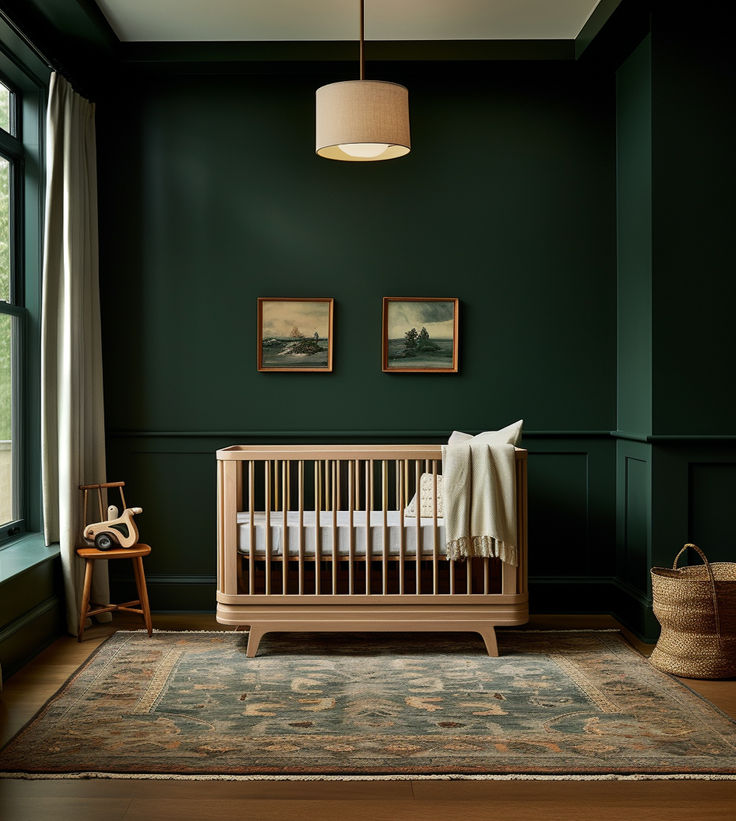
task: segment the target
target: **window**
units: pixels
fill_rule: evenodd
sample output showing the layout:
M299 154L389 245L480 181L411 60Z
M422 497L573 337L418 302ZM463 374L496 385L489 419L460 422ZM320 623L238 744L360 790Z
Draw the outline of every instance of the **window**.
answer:
M12 134L13 130L11 126L11 118L12 112L11 107L13 104L13 95L10 89L0 81L0 128L6 132Z
M0 528L5 528L5 535L13 535L22 529L22 483L19 458L21 447L18 424L20 395L20 376L22 369L19 352L24 317L16 301L17 291L15 271L16 253L14 229L17 223L17 187L14 179L17 164L22 158L22 146L12 134L15 94L4 84L0 82L0 127L3 139L0 143Z
M0 547L29 530L40 531L40 338L39 333L42 250L42 184L43 110L48 71L34 55L13 53L6 50L6 44L11 42L20 49L24 48L0 19Z

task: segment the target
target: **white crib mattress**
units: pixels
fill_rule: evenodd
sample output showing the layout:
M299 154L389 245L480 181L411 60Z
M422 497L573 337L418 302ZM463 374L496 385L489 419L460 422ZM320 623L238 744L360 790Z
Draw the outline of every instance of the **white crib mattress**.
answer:
M333 530L333 512L321 510L319 519L320 551L321 556L331 556L333 552L333 532L337 533L337 551L339 556L350 556L350 523L348 511L337 511L337 528ZM388 555L399 556L401 540L400 511L387 511L387 527L386 531ZM303 511L303 548L305 556L314 556L317 530L315 510ZM383 554L384 534L382 511L371 511L370 520L371 542L371 554L378 558ZM365 556L367 528L365 511L353 511L354 556ZM266 557L266 511L255 511L253 522L255 557ZM282 556L283 534L283 511L273 511L270 522L272 556ZM434 534L434 518L421 518L419 528L421 555L429 557L433 556ZM299 553L299 511L287 511L288 556L298 557ZM250 554L251 549L250 512L237 513L239 551ZM404 556L416 556L417 536L416 517L404 517ZM437 518L437 546L438 556L444 556L444 519Z

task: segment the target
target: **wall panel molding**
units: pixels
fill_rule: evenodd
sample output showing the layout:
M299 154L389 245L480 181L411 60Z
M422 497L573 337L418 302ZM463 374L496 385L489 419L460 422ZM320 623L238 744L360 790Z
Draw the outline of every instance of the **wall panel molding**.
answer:
M107 433L108 439L148 439L152 438L171 439L211 438L220 439L294 439L307 438L311 440L322 438L329 440L346 437L365 438L376 440L381 437L400 438L415 441L422 439L447 439L451 431L447 429L437 429L419 430L415 429L375 430L338 430L334 429L324 430L242 429L244 430L194 430L190 431L152 430L112 430ZM567 431L557 430L525 430L522 439L609 439L614 434L606 430L594 430L590 431L576 430ZM476 435L480 430L467 429L466 432Z

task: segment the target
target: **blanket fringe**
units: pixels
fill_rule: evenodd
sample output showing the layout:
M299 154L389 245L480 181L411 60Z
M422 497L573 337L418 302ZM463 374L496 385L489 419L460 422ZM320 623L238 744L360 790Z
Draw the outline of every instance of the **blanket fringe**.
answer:
M465 536L451 541L446 544L446 552L448 560L458 560L476 557L489 558L499 558L504 562L515 567L519 564L516 546L499 541L488 535L471 537Z

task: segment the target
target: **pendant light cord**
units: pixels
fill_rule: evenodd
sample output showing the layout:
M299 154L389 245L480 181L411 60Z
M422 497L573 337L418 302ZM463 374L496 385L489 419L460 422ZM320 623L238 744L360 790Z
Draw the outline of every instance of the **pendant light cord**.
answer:
M365 73L364 42L364 0L360 0L360 80L365 80Z

